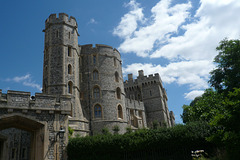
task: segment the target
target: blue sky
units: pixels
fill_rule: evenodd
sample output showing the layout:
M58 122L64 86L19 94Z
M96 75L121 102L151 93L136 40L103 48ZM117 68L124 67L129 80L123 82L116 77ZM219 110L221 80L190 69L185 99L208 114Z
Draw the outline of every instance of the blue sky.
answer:
M77 19L79 32L79 44L106 44L118 49L122 55L124 76L130 73L136 76L138 70L143 69L146 75L150 74L159 73L162 79L168 95L168 102L169 110L173 110L175 114L177 124L182 122L180 116L183 104L189 104L193 98L202 94L204 90L209 87L208 81L209 77L209 73L215 66L213 59L217 53L215 49L219 42L226 37L231 39L240 37L240 17L240 0L131 0L70 0L66 1L62 0L47 0L35 1L25 0L19 1L15 0L10 1L2 0L0 7L1 20L0 25L0 74L0 87L5 93L9 90L29 91L33 94L36 92L41 92L42 78L44 35L43 31L45 21L50 14L63 12Z

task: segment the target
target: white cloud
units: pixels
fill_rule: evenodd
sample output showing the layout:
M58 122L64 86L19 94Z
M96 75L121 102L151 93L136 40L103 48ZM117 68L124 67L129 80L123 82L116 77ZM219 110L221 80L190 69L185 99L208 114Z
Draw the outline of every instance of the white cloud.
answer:
M219 0L217 1L201 0L201 5L197 12L194 16L195 20L191 23L182 26L180 27L186 31L183 35L169 38L167 45L165 45L156 50L152 51L150 57L154 58L163 57L167 58L171 60L179 56L184 59L191 60L212 60L216 55L215 49L219 42L226 37L231 38L239 38L240 32L239 27L240 23L240 19L235 16L240 14L240 9L239 11L240 4L240 0Z
M30 78L30 74L26 74L25 76L20 76L22 77L17 76L13 78L12 79L8 78L5 80L7 81L20 82L26 80Z
M139 3L135 3L137 2L135 0L131 0L128 4L125 5L126 7L130 7L130 11L122 17L120 22L118 26L114 29L113 34L118 36L122 38L127 38L131 36L133 32L137 29L137 22L144 22L144 16L142 11L143 9L139 7Z
M189 11L192 7L190 2L186 3L178 4L171 6L172 0L161 0L151 9L152 17L145 18L139 4L132 0L128 3L137 4L135 9L140 10L141 16L135 16L139 14L132 14L132 12L136 10L133 9L123 16L120 23L114 30L113 34L117 35L125 40L118 46L121 53L128 53L132 52L139 56L144 57L150 56L152 58L166 57L170 60L181 58L187 60L212 60L216 55L215 49L219 42L226 37L231 38L239 38L240 32L239 28L240 24L240 19L236 16L240 14L240 0L200 0L200 6L195 15L191 15ZM181 35L178 35L179 29L181 29L185 32ZM187 24L186 20L191 17L191 22ZM147 22L142 25L139 21L144 20ZM128 17L132 16L132 19Z
M186 99L191 100L195 99L196 97L201 96L204 92L204 90L194 90L188 93L186 93L184 94Z
M240 0L199 0L200 5L194 14L189 12L192 6L191 2L173 5L170 3L174 0L160 0L151 8L151 17L145 17L142 11L141 19L134 18L133 27L121 25L121 22L128 18L125 15L131 14L131 10L123 16L120 23L115 29L113 33L123 39L123 41L118 48L121 53L133 53L140 57L161 58L165 58L169 60L167 66L163 67L158 64L153 65L152 63L145 64L135 63L126 66L123 70L125 74L133 72L135 76L138 69L143 69L146 74L159 73L165 83L176 83L180 85L189 85L190 92L185 94L185 98L190 99L195 96L193 95L208 87L209 73L214 67L213 59L217 54L215 49L218 45L220 41L226 37L230 39L239 38L240 34L239 25L240 27L240 20L237 15L240 15ZM136 1L131 0L130 3L137 3ZM142 9L139 4L137 4L138 9Z
M33 81L32 80L31 75L29 74L27 74L23 76L17 76L13 78L7 78L5 81L11 82L20 83L25 86L29 86L30 87L35 88L40 91L42 90L41 86Z
M93 18L91 18L88 23L89 24L97 24L98 22Z
M188 11L191 7L191 3L183 4L178 4L170 8L171 0L162 0L155 5L151 10L152 16L148 20L147 26L140 26L137 20L141 20L145 19L141 13L140 16L134 16L131 14L132 10L128 13L123 16L120 23L114 30L113 34L117 35L125 40L123 42L119 47L119 51L125 53L130 52L134 52L139 56L144 57L148 56L154 48L160 44L165 42L168 38L170 33L176 33L180 25L185 22L185 20L189 15ZM137 9L142 11L142 7ZM130 19L130 15L132 15L131 17ZM140 17L138 18L135 17Z
M184 61L172 63L164 67L160 65L154 65L150 63L143 64L141 63L134 63L123 68L123 73L125 74L129 73L133 73L134 76L137 76L138 70L144 70L146 76L147 75L155 73L159 73L163 82L168 84L172 83L176 83L180 85L189 85L191 90L192 89L204 89L208 87L208 82L207 84L209 73L214 67L214 66L211 62L202 60L203 61Z

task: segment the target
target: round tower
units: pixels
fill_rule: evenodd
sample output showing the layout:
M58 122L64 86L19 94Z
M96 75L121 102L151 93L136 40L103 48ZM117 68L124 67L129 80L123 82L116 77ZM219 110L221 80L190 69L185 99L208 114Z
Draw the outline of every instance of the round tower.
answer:
M72 116L75 121L84 119L79 97L80 97L79 76L79 57L80 53L78 45L78 29L77 23L74 17L70 17L64 13L59 13L59 17L55 14L51 14L45 22L45 29L43 30L45 33L44 56L43 77L43 93L49 94L60 95L72 95ZM83 129L79 123L79 129Z
M75 18L71 17L69 18L67 14L63 13L60 13L58 18L56 14L51 14L45 22L45 36L44 59L43 82L43 93L61 95L67 94L69 93L74 95L76 94L75 89L79 88L77 80L78 80L77 74L78 70L77 64L78 62L78 35L77 24Z
M118 126L119 130L119 133L124 133L126 129L127 125L124 88L123 84L122 67L120 53L115 49L109 46L105 45L101 45L97 44L96 47L92 47L92 45L87 45L81 46L81 54L83 59L82 70L83 80L81 84L81 91L83 91L85 96L84 100L85 107L88 111L89 114L88 119L91 121L90 128L94 133L100 133L103 128L106 127L112 132L114 126Z

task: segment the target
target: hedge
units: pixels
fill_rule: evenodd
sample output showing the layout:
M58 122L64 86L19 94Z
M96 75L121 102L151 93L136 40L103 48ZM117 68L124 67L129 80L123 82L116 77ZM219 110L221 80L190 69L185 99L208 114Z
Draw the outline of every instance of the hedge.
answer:
M213 144L205 140L207 136L208 137L214 132L214 128L203 122L196 122L183 125L177 125L171 128L150 129L140 129L135 132L129 133L122 135L101 135L71 138L67 147L68 157L69 160L92 159L146 159L153 159L155 156L159 159L191 159L191 151L200 149L206 151L210 156L216 146Z

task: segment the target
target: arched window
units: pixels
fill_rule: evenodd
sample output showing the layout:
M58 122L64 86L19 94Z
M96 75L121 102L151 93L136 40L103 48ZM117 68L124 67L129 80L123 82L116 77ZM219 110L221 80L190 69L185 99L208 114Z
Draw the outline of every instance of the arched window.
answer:
M121 99L121 89L119 87L116 89L117 97L119 99Z
M118 82L119 82L119 76L118 72L115 72L115 81Z
M123 114L121 105L118 105L118 118L124 119L123 118Z
M72 67L69 63L68 68L68 74L72 74Z
M93 72L93 80L98 80L99 78L98 72L99 71L95 70Z
M94 99L99 98L100 98L100 90L98 86L95 86L93 90L93 97Z
M98 104L97 103L94 107L94 117L97 118L102 118L102 107Z
M70 80L70 82L68 82L68 93L72 94L73 88L73 84Z

